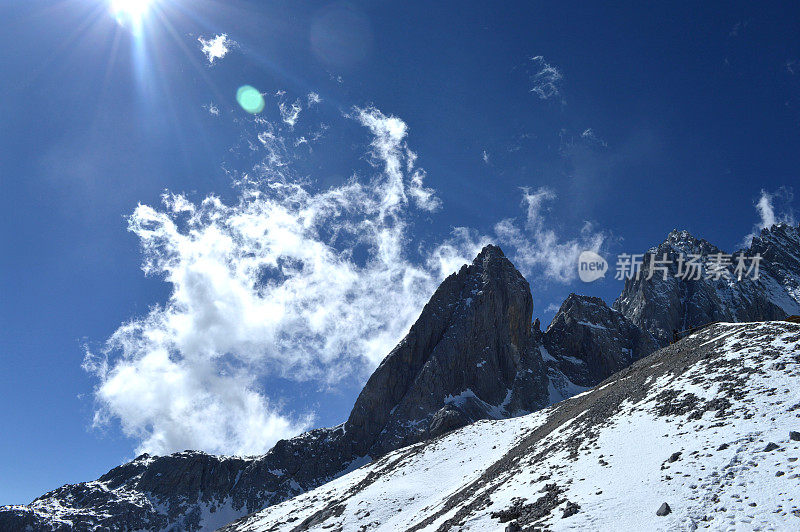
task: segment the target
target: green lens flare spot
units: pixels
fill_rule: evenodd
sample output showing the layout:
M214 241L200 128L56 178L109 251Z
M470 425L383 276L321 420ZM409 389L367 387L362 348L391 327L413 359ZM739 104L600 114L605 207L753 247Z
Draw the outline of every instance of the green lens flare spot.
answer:
M238 89L236 97L237 101L242 108L249 113L254 114L260 113L265 108L265 101L260 91L249 85L244 85Z

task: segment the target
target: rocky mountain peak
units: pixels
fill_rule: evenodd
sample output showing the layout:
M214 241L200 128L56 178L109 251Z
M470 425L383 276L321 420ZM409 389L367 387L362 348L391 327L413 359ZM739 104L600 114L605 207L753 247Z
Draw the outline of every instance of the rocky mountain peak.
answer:
M403 448L334 483L224 527L221 532L263 532L275 530L354 530L373 527L395 530L729 530L796 530L800 440L797 390L800 385L796 356L800 347L800 325L775 323L713 325L618 372L599 387L528 417L474 424L422 445Z
M784 222L780 222L771 226L761 229L760 234L753 239L752 246L765 248L771 244L780 247L784 247L788 244L800 244L800 226L796 226Z
M604 300L598 297L588 296L574 293L570 293L562 303L559 309L548 327L548 331L556 324L564 320L580 320L595 315L599 312L604 314L610 310Z
M775 227L763 232L750 250L745 250L745 255L751 256L758 252L762 254L761 279L735 280L733 258L724 275L715 277L706 274L710 259L724 252L715 246L684 231L672 231L663 243L649 250L659 262L666 253L665 272L653 268L653 275L648 275L653 259L646 255L642 262L640 275L627 279L622 292L612 306L638 326L650 333L664 346L672 340L674 331L682 331L716 321L755 321L779 319L785 316L788 308L800 302L800 262L791 250L797 248L786 228ZM700 255L698 262L703 268L697 276L687 271L678 260L681 254L686 261L693 255Z
M546 402L541 364L531 336L532 299L528 283L497 246L486 246L473 262L448 277L436 291L407 335L384 360L370 378L358 398L345 427L346 433L358 435L359 450L373 457L400 446L431 437L479 419L503 417L536 409Z
M502 259L505 259L505 255L500 247L494 244L488 244L482 248L482 249L473 261L473 264L477 264L485 262L498 261Z
M546 377L531 327L533 304L529 284L497 246L486 246L471 263L444 279L406 335L376 369L359 396L347 422L332 428L316 429L287 440L281 440L265 455L249 458L214 456L192 450L159 457L143 455L108 472L97 481L64 486L25 506L6 507L0 513L0 530L30 527L39 530L198 530L213 529L238 517L302 493L386 453L447 432L480 419L509 417L536 410L547 404Z
M690 254L697 254L705 256L720 252L718 248L704 239L696 237L686 230L681 230L673 229L662 243L655 247L649 249L647 253L655 253L658 258L662 257L663 253L667 253L668 257L675 258L679 254L689 255Z
M756 284L759 291L763 293L787 315L800 315L800 227L785 223L780 223L761 230L760 235L754 238L749 249L744 252L751 257L757 255L761 256L759 278Z
M580 295L572 293L566 298L544 335L543 342L547 355L548 373L552 389L559 393L550 400L558 400L570 396L575 390L568 389L566 382L585 388L596 385L614 373L656 350L659 344L650 334L640 329L621 313L611 308L600 298Z
M784 223L779 223L770 227L762 229L759 235L753 238L750 248L745 252L751 255L759 254L769 263L777 263L785 269L800 266L800 227Z

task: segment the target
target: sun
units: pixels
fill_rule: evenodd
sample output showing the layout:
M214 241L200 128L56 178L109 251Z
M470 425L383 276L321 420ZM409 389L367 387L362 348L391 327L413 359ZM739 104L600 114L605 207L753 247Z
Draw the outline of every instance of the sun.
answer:
M120 23L130 23L136 26L140 25L148 10L153 2L153 0L109 0L111 11Z

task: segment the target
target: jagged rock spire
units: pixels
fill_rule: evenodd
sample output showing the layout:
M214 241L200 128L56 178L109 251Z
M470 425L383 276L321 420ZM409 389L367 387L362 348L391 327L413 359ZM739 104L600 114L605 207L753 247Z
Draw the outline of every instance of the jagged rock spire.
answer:
M347 433L355 435L361 449L373 455L447 431L482 418L503 417L533 410L546 404L544 373L531 336L532 299L528 283L496 245L485 247L470 265L466 265L446 279L436 291L407 335L379 366L362 391L345 426Z

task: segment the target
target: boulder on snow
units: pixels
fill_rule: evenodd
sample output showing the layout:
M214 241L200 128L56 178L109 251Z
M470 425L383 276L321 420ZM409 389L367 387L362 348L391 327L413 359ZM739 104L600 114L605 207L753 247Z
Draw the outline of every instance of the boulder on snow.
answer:
M562 518L567 518L578 513L581 508L579 504L569 501L568 501L565 506L563 511Z
M657 516L665 516L671 513L671 509L667 502L664 502L659 508L656 513Z
M779 446L773 442L771 442L764 448L763 452L770 452L774 450L779 448Z
M789 434L789 439L793 441L800 441L800 432L792 431L790 431Z

